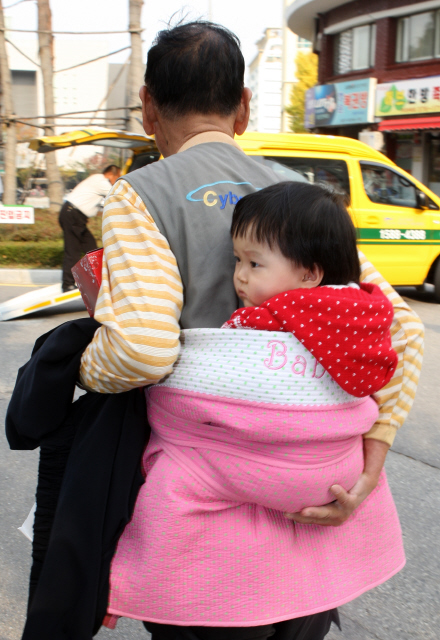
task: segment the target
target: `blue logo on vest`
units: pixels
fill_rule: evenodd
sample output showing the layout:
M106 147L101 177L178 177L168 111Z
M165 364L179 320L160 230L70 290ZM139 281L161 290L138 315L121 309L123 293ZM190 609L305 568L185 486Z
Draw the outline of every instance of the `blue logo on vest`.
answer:
M248 182L241 182L237 183L230 181L219 181L209 184L203 185L192 191L187 194L186 199L191 202L204 202L205 206L212 207L218 205L222 211L228 203L233 206L244 196L237 195L230 190L227 191L223 188L216 188L215 190L211 189L220 185L230 185L237 186L248 185L253 187L252 183ZM219 193L220 189L223 193ZM197 195L199 197L193 197Z

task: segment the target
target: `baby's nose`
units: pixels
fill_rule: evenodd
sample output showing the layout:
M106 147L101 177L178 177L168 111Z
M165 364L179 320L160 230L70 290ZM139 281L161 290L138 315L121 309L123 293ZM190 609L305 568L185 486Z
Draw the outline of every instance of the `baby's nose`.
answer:
M247 280L246 273L244 269L240 269L238 272L238 279L241 281L239 282L245 283Z

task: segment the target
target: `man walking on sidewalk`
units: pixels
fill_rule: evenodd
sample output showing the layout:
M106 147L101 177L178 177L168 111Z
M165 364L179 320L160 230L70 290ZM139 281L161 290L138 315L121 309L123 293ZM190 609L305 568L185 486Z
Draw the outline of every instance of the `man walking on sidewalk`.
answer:
M115 165L108 165L101 174L95 174L90 176L77 185L68 196L60 211L59 222L64 234L64 250L62 284L63 292L76 288L72 274L71 269L85 253L97 248L96 240L87 227L88 218L96 216L99 210L101 201L107 194L121 174L121 170Z

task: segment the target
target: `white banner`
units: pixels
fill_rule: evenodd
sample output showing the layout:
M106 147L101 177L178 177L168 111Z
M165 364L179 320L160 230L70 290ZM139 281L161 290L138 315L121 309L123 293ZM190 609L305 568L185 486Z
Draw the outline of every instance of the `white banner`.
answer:
M34 224L35 220L34 215L34 208L29 206L12 205L10 206L0 205L0 223L9 224Z

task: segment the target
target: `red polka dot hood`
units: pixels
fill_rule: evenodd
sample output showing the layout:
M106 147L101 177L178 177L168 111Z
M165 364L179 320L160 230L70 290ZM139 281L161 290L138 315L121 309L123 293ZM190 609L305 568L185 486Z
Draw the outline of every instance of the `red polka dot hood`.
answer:
M397 365L397 355L391 345L390 329L393 318L393 306L376 285L362 283L358 289L350 286L339 288L325 286L308 289L297 289L279 294L264 302L261 306L238 309L222 327L291 332L298 338L342 388L355 397L365 397L378 391L389 382Z

